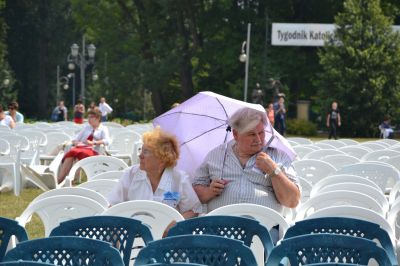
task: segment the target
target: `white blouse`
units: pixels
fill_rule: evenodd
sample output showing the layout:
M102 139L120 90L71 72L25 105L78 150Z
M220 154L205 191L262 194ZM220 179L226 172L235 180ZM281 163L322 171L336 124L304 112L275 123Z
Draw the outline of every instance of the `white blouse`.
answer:
M111 141L110 135L107 127L101 124L100 124L98 128L95 131L91 125L87 125L74 137L73 141L84 142L86 141L89 136L93 133L93 139L94 141L103 140L104 144L105 145L109 145ZM93 149L97 150L101 148L97 145L93 147Z
M126 201L135 200L152 200L164 203L178 210L182 214L191 210L196 213L202 213L202 206L193 188L188 175L173 168L166 168L163 173L159 184L155 192L153 193L151 184L145 171L140 170L139 165L134 165L126 170L118 183L109 194L107 198L110 204L113 205Z
M0 120L0 125L4 125L10 127L11 122L14 121L12 117L8 115L6 115L4 119Z

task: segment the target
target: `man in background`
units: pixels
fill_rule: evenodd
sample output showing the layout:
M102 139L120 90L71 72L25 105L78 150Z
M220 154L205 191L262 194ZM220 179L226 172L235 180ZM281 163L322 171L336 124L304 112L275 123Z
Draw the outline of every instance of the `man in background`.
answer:
M8 111L5 112L6 115L10 115L13 119L15 123L24 123L24 117L19 111L18 113L19 105L16 101L12 102L8 105Z
M99 110L100 110L102 115L101 122L103 122L107 121L107 115L111 113L113 110L106 102L105 98L101 96L99 106Z

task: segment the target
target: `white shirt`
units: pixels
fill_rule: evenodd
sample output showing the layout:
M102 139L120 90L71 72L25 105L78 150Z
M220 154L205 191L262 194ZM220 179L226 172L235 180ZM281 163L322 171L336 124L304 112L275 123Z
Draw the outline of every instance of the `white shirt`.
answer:
M0 125L4 125L10 127L11 122L14 121L12 117L8 115L7 114L3 120L0 120Z
M98 128L93 132L93 127L89 125L87 125L75 136L73 140L76 141L81 142L85 142L89 136L93 133L93 140L102 140L104 141L104 145L109 145L111 141L108 129L107 127L101 124L100 124ZM98 151L100 147L97 145L93 147L95 148L94 149Z
M118 183L109 194L107 198L110 204L113 205L126 201L135 200L148 200L157 201L168 205L176 209L182 214L191 210L196 213L201 213L202 209L201 204L192 186L191 181L185 173L172 168L166 168L163 173L159 184L155 192L153 193L151 184L145 171L139 169L139 165L135 165L126 169ZM173 194L172 198L167 197Z
M102 116L105 116L113 111L113 110L105 101L104 103L100 103L99 105L99 109L101 112Z

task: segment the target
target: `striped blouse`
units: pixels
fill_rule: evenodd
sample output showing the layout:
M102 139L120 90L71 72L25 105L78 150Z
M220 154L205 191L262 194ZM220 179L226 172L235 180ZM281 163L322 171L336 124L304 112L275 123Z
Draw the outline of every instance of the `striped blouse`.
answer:
M201 185L208 186L212 179L217 179L222 178L231 181L225 187L223 193L209 201L207 204L207 210L208 212L225 205L241 203L250 203L262 205L273 209L282 214L283 207L276 199L270 178L265 178L264 173L255 166L256 158L257 154L252 156L247 162L244 169L233 151L232 147L235 141L233 140L226 144L223 144L210 151L201 165L195 172L193 185ZM292 165L291 159L284 153L276 149L270 148L264 148L264 150L277 164L281 165L283 170L288 178L293 182L301 189L296 173Z

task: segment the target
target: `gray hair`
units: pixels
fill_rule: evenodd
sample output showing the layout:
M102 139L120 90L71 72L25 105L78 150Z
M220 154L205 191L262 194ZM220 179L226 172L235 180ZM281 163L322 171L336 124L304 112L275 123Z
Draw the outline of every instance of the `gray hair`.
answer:
M258 110L246 107L245 107L238 110L228 119L228 123L232 128L236 130L241 134L246 132L254 128L261 122L265 125L264 126L268 124L266 113L263 112Z

